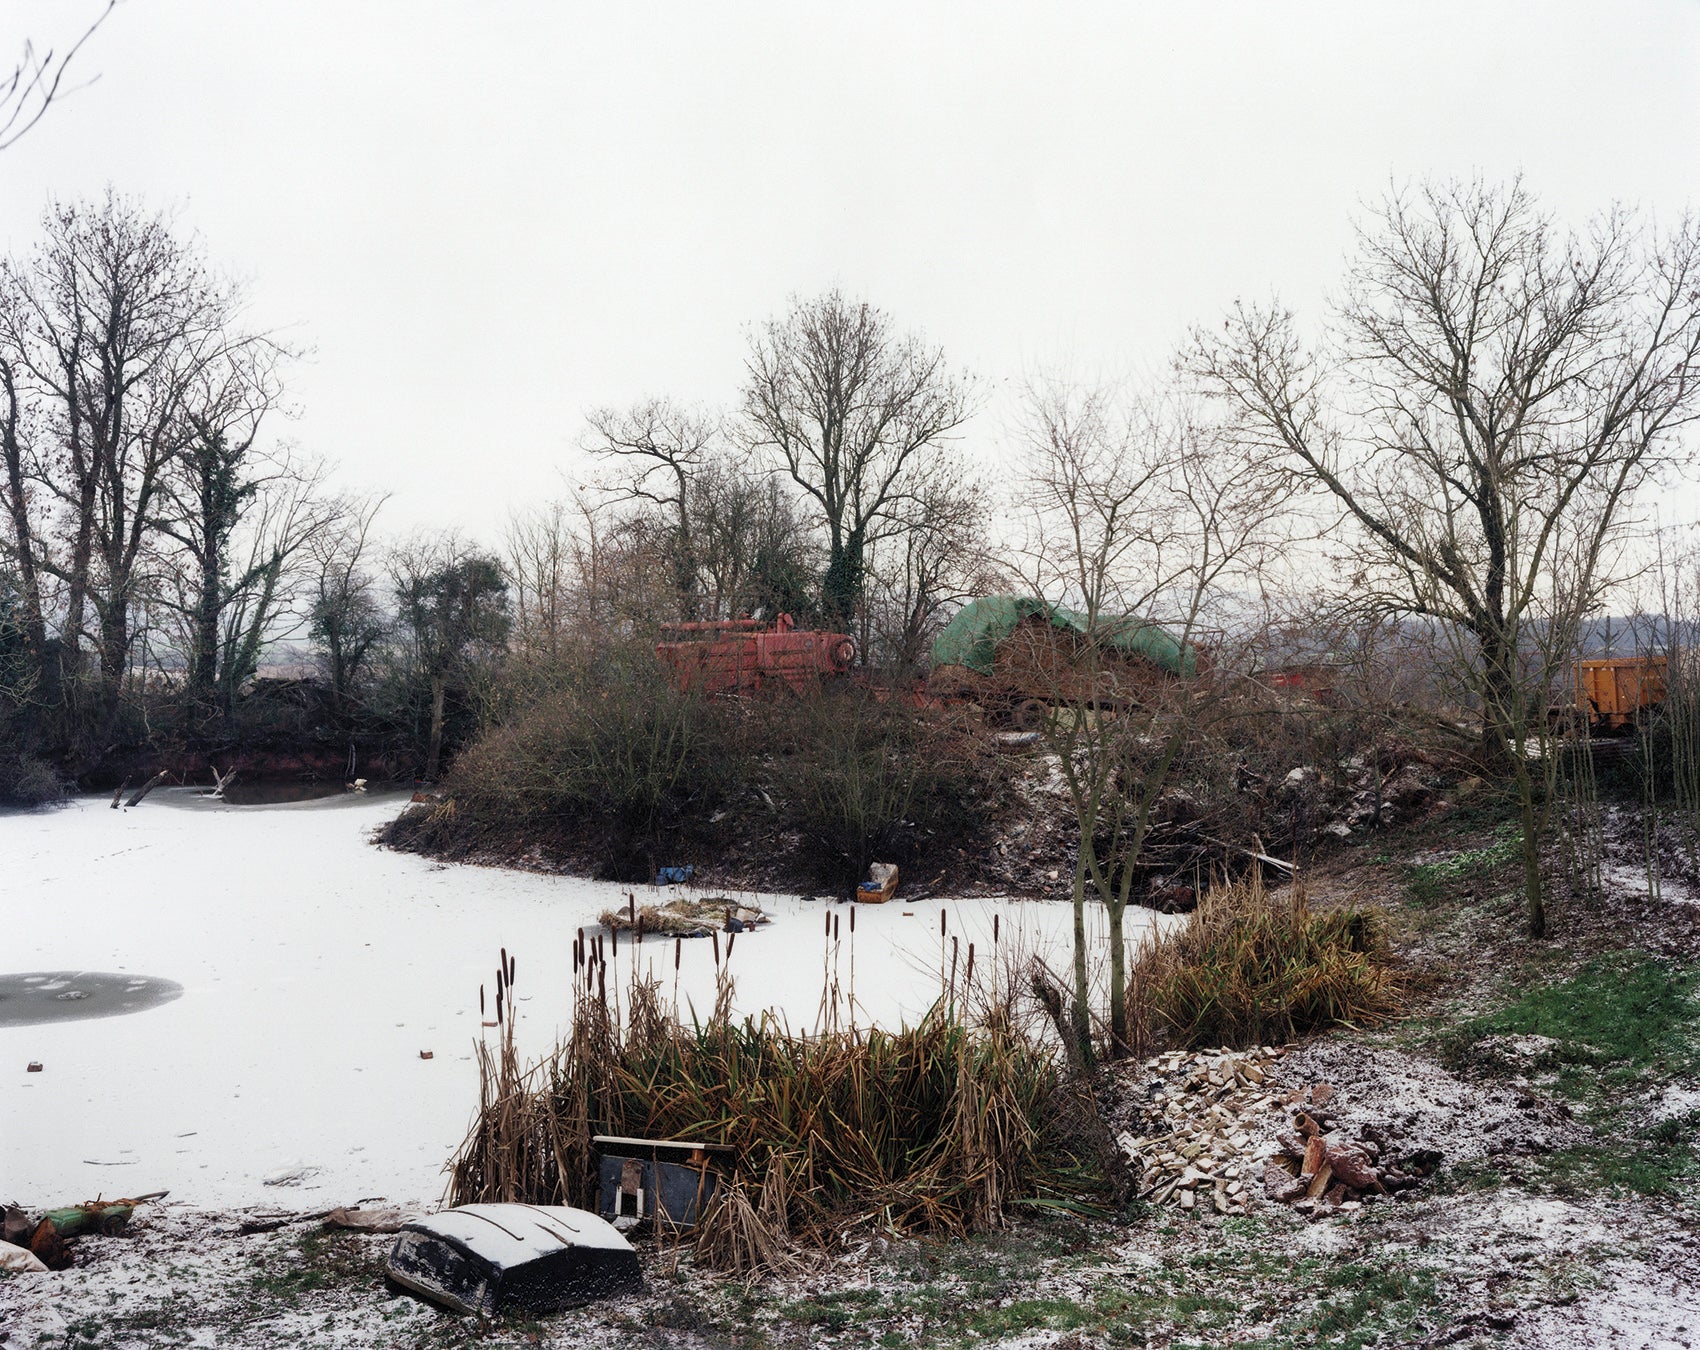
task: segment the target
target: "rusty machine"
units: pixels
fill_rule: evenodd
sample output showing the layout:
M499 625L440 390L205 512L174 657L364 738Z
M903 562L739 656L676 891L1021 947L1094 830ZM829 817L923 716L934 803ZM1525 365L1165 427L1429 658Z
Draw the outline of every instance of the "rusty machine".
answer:
M677 687L715 694L799 693L824 681L848 675L857 650L854 642L847 634L797 629L791 614L780 614L773 623L747 618L670 624L663 627L661 640L656 647L657 658L671 671Z

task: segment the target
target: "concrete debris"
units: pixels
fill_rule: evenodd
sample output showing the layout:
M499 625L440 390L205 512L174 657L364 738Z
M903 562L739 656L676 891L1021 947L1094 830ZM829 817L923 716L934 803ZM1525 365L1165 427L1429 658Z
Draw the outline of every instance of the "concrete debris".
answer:
M1382 1130L1366 1125L1354 1137L1338 1127L1336 1088L1326 1081L1290 1089L1279 1082L1285 1047L1257 1047L1242 1051L1169 1052L1143 1063L1146 1099L1134 1128L1117 1136L1121 1154L1138 1177L1138 1196L1151 1203L1194 1209L1206 1205L1222 1215L1248 1212L1259 1194L1266 1200L1289 1206L1313 1219L1360 1208L1364 1202L1413 1187L1439 1164L1441 1155L1434 1149L1397 1151Z
M384 1234L399 1233L408 1216L400 1208L389 1208L365 1210L355 1206L334 1208L325 1215L323 1221L325 1227L361 1232Z
M725 896L699 897L680 896L662 905L637 906L634 901L622 908L605 911L599 918L603 926L613 932L625 931L654 936L705 937L714 932L742 932L769 921L769 916L759 908L739 903Z
M1138 1177L1139 1197L1154 1204L1173 1204L1186 1210L1205 1204L1220 1214L1243 1213L1252 1207L1254 1186L1264 1173L1259 1153L1267 1153L1261 1119L1281 1104L1281 1095L1274 1085L1276 1062L1285 1051L1271 1046L1242 1051L1170 1052L1146 1061L1143 1069L1151 1079L1138 1135L1124 1131L1117 1141L1125 1160Z

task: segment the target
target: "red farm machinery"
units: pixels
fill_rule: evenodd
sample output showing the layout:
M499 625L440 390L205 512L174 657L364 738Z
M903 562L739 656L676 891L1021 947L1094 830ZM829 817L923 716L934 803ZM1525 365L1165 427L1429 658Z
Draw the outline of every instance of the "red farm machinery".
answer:
M800 693L822 682L848 674L857 649L847 634L797 629L790 614L782 614L771 624L753 618L666 624L656 648L657 657L671 672L678 687L714 694Z

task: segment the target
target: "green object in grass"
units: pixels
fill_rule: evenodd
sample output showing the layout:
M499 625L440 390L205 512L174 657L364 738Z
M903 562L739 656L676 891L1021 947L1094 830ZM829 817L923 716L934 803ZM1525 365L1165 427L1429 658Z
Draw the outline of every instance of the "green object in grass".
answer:
M114 1234L122 1231L132 1216L134 1207L130 1201L116 1201L107 1204L95 1203L49 1210L44 1214L61 1237L68 1238L90 1233Z

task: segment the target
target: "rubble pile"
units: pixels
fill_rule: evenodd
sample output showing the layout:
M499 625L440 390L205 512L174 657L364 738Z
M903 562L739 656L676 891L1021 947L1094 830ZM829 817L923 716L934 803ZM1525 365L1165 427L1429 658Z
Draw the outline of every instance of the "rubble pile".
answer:
M1154 1204L1172 1204L1186 1210L1208 1205L1221 1214L1244 1213L1252 1206L1255 1184L1262 1171L1261 1158L1270 1154L1262 1118L1282 1104L1283 1097L1275 1085L1275 1062L1286 1052L1278 1047L1258 1047L1243 1051L1170 1052L1146 1061L1143 1068L1153 1075L1137 1136L1123 1131L1117 1141L1125 1160L1138 1177L1138 1196Z
M1136 1125L1116 1138L1125 1161L1138 1177L1138 1197L1154 1204L1235 1214L1250 1211L1258 1194L1313 1219L1360 1208L1372 1196L1388 1196L1419 1184L1442 1160L1436 1149L1396 1149L1383 1126L1363 1123L1352 1133L1340 1127L1335 1087L1324 1081L1292 1089L1279 1081L1287 1047L1257 1047L1243 1051L1170 1052L1145 1061L1141 1068L1146 1083Z
M1433 1149L1416 1149L1394 1157L1385 1133L1373 1125L1362 1127L1356 1140L1342 1133L1330 1138L1337 1125L1334 1088L1324 1081L1285 1094L1281 1102L1292 1110L1292 1130L1277 1135L1278 1152L1267 1160L1263 1170L1263 1188L1266 1198L1291 1205L1312 1219L1359 1208L1366 1199L1408 1189L1432 1172L1442 1156Z

